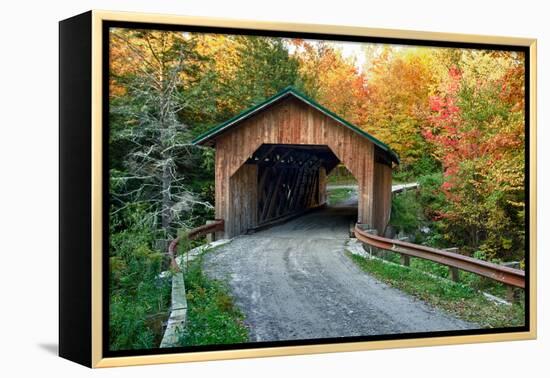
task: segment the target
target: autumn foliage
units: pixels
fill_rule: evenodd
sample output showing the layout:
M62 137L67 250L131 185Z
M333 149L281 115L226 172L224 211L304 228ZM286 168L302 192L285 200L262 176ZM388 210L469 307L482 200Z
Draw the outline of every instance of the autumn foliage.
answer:
M194 227L213 217L214 189L213 150L191 145L192 138L289 86L293 86L340 116L380 139L398 153L402 164L393 168L394 182L420 182L420 191L402 201L395 196L392 207L392 227L423 238L413 241L439 247L459 247L461 252L480 258L506 261L523 259L525 248L525 73L524 56L518 52L349 43L255 36L113 28L109 33L109 146L110 340L112 349L150 348L159 344L163 318L169 307L170 287L159 280L165 249L162 242L175 238L178 229ZM224 326L214 333L227 336L226 342L235 342L231 329Z
M441 188L449 202L440 210L439 215L445 226L448 238L452 240L464 240L463 244L474 252L478 251L488 258L512 259L522 257L521 252L524 246L524 220L525 216L524 169L525 156L523 75L518 75L519 60L510 59L502 75L490 77L477 75L467 71L467 67L452 66L443 85L430 99L429 104L431 113L423 133L424 138L433 145L435 157L442 163L444 179ZM483 55L471 58L477 60L476 69L483 66Z
M128 172L138 165L123 164L128 156L137 156L155 139L136 140L136 131L163 115L172 124L166 129L180 131L164 139L160 161L174 161L170 168L180 184L189 188L188 203L194 192L200 198L195 202L211 201L211 184L196 188L197 178L207 174L197 162L209 155L185 148L181 155L165 155L178 150L169 144L185 145L194 136L291 85L347 120L370 133L392 147L400 155L401 165L395 168L395 179L401 181L422 181L425 176L438 183L436 189L430 187L432 199L423 204L423 213L432 230L441 236L436 245L458 246L466 253L505 260L523 258L524 245L525 201L524 185L525 149L524 55L518 52L364 44L352 54L346 53L344 45L337 42L232 35L146 31L130 31L114 29L111 38L111 68L112 128L113 166L125 176L145 177L147 172ZM160 78L175 67L176 61L181 65L175 88L155 87L155 74ZM151 88L164 95L169 88L172 96L165 99L173 114L163 114L154 103ZM163 206L172 212L195 211L170 197L163 199ZM151 85L146 89L140 79L145 75L151 79ZM183 219L190 214L166 219ZM186 175L177 174L185 168Z

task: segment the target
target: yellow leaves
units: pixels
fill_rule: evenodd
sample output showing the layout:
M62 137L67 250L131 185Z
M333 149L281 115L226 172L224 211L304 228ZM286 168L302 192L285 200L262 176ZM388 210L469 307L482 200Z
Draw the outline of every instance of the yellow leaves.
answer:
M429 113L429 99L435 79L432 72L433 58L433 49L408 47L396 49L386 48L378 56L371 59L368 74L368 81L367 85L368 95L365 108L362 112L362 117L358 122L361 127L369 130L393 148L399 155L404 165L409 164L426 152L425 144L422 140L421 135L422 128L426 123L426 118Z
M299 41L299 47L294 54L299 62L299 71L303 84L304 91L320 103L344 118L352 122L359 120L358 113L362 107L366 93L366 84L365 77L358 70L352 58L345 58L340 50L328 43L308 41Z
M518 201L507 200L506 202L510 205L519 208L525 208L525 202L516 202Z
M200 55L211 57L212 63L211 69L217 73L221 81L225 82L229 82L234 75L238 66L239 54L239 49L243 45L233 36L218 34L197 34L197 39L198 41L196 49Z
M465 50L462 56L461 63L461 69L463 72L463 79L466 85L470 87L478 86L484 83L494 82L502 77L508 70L514 66L514 62L509 52L503 52L496 56L483 50Z

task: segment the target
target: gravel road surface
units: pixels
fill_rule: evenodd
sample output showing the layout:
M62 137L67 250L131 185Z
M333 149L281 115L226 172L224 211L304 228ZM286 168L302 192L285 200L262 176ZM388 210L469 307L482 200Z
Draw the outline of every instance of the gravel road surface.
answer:
M455 318L377 280L360 270L344 253L350 225L356 210L348 201L344 205L316 211L281 225L250 235L239 236L230 243L206 255L203 262L206 273L210 276L227 282L237 305L245 315L245 322L250 331L250 341L271 341L418 332L474 328L475 326Z

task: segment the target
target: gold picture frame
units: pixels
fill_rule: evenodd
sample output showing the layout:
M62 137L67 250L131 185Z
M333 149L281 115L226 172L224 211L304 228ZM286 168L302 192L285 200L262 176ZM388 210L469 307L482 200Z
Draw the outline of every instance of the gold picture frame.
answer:
M536 221L537 199L536 162L537 64L536 39L384 29L347 26L266 22L154 14L116 12L93 10L83 15L61 22L60 44L61 82L60 113L64 115L68 108L75 105L70 101L83 101L80 97L63 96L63 91L69 91L71 77L63 78L69 63L63 63L65 59L71 59L80 54L83 61L89 58L89 81L85 80L83 91L90 91L89 103L79 104L88 114L61 116L61 167L67 158L63 151L71 136L63 137L67 126L63 126L63 122L90 119L90 128L84 128L84 141L89 142L90 166L83 174L90 179L82 184L90 186L88 193L71 193L67 179L76 167L66 166L66 176L61 169L61 206L60 287L60 355L93 368L196 361L368 350L535 339L537 335L536 279ZM177 25L333 35L405 39L418 41L449 42L511 46L521 46L528 49L529 63L528 103L529 107L529 219L529 264L528 269L529 329L523 332L480 334L407 339L385 340L244 349L238 349L114 357L103 357L103 339L109 334L104 331L103 242L105 228L103 210L104 193L103 170L103 108L105 101L103 90L105 84L104 59L104 23L112 21L166 25ZM66 214L69 201L85 200L89 210L89 221L81 225L74 224ZM74 311L76 290L82 290L80 300L84 301L84 310L90 312L89 318L77 319ZM87 237L79 248L86 250L85 258L79 259L73 255L80 252L75 241L64 241L70 233L76 236L80 232L87 233ZM79 42L74 40L77 32L84 32L89 51L84 54L74 50ZM72 352L77 344L77 339L90 341L90 348L80 352ZM80 286L74 274L86 272L80 279L89 280L89 286ZM67 153L76 152L67 147ZM84 73L76 72L74 78ZM80 329L80 335L72 335Z

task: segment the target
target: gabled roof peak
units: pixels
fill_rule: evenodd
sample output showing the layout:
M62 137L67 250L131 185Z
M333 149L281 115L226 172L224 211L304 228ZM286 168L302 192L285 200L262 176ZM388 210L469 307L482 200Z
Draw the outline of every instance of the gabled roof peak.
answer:
M387 145L365 131L347 121L342 118L299 91L293 86L288 86L276 94L268 98L262 102L240 113L219 125L214 127L195 138L192 142L195 145L201 145L206 144L211 141L230 128L236 126L241 122L253 116L268 107L290 96L292 96L313 107L342 125L350 129L361 136L368 139L385 152L388 153L392 161L399 164L399 159L396 153Z

